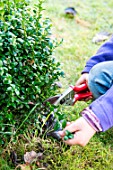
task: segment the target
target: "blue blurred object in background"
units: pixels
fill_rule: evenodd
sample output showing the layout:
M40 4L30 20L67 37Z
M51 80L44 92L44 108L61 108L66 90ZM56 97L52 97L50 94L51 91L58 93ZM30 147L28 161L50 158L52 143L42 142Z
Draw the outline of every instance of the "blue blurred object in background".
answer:
M74 17L77 13L77 12L74 7L67 7L65 10L65 14L70 17Z

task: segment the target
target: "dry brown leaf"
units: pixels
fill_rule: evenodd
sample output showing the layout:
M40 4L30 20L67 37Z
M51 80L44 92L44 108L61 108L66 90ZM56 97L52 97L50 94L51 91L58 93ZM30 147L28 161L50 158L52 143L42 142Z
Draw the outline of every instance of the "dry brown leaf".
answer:
M34 60L28 60L29 64L32 64L30 65L34 64Z
M31 165L24 164L20 164L14 169L16 170L17 168L21 168L21 170L32 170L32 169Z
M24 159L25 163L29 163L29 164L33 162L37 157L38 156L36 152L34 151L30 151L32 152L26 152L26 154L24 154Z
M90 27L91 26L89 22L81 19L77 17L76 18L76 23L80 24L82 26L86 27Z

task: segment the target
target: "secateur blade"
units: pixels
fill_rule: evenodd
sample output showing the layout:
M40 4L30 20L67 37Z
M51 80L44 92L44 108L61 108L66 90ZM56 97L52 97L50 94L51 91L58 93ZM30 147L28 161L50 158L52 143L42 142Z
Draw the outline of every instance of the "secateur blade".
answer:
M45 105L45 103L49 102L50 104L54 104L61 96L61 94L60 94L53 96L48 98L48 99L45 100L43 104Z
M68 89L61 94L59 94L55 96L49 98L43 103L47 102L51 102L50 103L56 106L60 104L63 105L61 104L66 105L68 105L69 106L73 104L73 100L75 92L74 93L73 89L71 85Z
M71 106L73 104L73 100L75 92L74 93L73 89L71 85L67 90L63 92L59 98L55 101L54 105L58 105L60 104L63 105L61 104Z

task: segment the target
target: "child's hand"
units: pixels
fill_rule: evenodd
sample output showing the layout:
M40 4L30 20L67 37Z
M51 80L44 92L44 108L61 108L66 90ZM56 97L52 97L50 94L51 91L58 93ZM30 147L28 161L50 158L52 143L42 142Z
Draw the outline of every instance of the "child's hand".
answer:
M77 144L81 146L85 146L93 136L96 132L83 117L80 117L80 118L73 122L68 123L68 124L64 130L63 131L59 131L59 134L65 143L69 145L73 145ZM74 138L66 140L64 140L65 132L67 130L73 133L74 133Z
M77 80L76 85L77 86L82 85L80 84L86 83L88 87L88 79L89 73L85 73L83 74L82 74L80 78ZM93 96L92 96L85 98L84 101L87 101L93 98Z
M76 85L77 86L82 84L86 82L87 84L88 80L88 75L90 74L86 73L83 73L85 74L82 74L80 78L77 80Z

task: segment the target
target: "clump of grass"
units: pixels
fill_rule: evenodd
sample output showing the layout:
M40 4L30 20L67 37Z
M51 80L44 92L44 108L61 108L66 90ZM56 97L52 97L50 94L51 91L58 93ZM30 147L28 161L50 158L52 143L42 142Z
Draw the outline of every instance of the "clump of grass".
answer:
M69 170L73 170L77 169L77 170L81 169L85 170L90 169L96 169L100 170L102 169L106 170L112 168L113 164L112 162L113 158L112 152L113 148L113 143L109 139L107 143L106 137L107 137L112 133L112 129L107 132L103 134L99 134L93 138L92 138L90 142L87 146L83 148L79 146L68 146L61 142L56 141L53 139L48 138L46 139L42 138L38 138L34 134L34 136L29 133L29 132L23 135L19 136L16 142L17 143L12 143L7 149L7 151L14 151L17 155L18 160L17 164L23 164L25 163L23 159L24 154L33 150L37 153L42 153L42 158L38 161L40 164L39 168L36 163L35 161L31 166L33 167L33 170L44 167L48 170L64 170L62 169ZM7 154L11 152L3 152L4 158L7 158L7 161L1 160L0 163L3 167L9 168L9 163L11 169L11 166L13 170L14 164L15 163L11 163L11 160L10 155Z
M7 161L6 161L2 158L0 158L0 170L11 170L11 167L9 166Z

